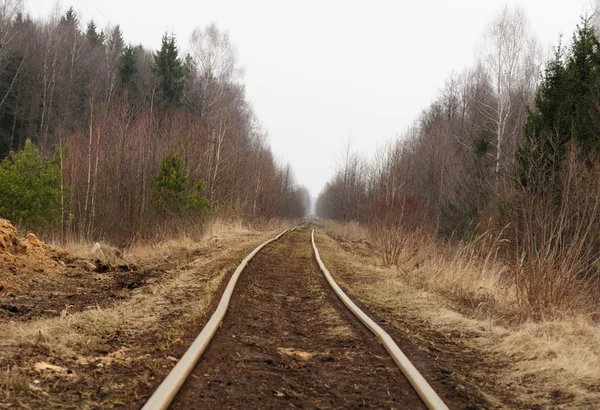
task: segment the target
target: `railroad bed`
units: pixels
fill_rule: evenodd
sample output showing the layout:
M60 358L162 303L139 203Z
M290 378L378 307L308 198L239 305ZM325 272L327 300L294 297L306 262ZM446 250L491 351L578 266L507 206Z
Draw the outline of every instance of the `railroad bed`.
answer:
M314 408L395 408L426 409L426 405L380 342L344 305L327 282L314 256L309 227L302 227L286 233L260 250L241 273L230 302L225 319L171 404L172 409L242 408L278 408L291 407ZM146 408L160 408L161 390L149 402ZM438 408L446 407L438 400Z

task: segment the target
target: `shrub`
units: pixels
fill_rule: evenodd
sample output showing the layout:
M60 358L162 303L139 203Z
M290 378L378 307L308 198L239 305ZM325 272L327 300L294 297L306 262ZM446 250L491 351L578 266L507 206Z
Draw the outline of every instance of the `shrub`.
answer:
M169 155L163 159L158 174L153 178L152 185L152 204L154 208L160 212L172 214L180 214L187 211L195 215L203 215L210 210L210 204L203 196L203 181L199 180L195 185L194 190L187 189L187 182L188 178L183 166L181 158L177 155Z
M537 192L532 192L531 185L523 188L517 195L517 202L513 208L513 245L516 249L514 271L518 300L522 306L535 312L547 312L558 309L565 311L575 311L594 304L597 296L600 273L597 267L600 256L599 220L600 216L600 162L595 160L593 166L588 165L587 154L571 145L566 154L559 177L561 183L560 192L548 189L541 182L533 185L539 187ZM538 174L538 181L545 176Z
M18 152L11 152L9 156L0 162L0 216L28 229L34 229L45 230L55 225L60 221L61 207L61 177L60 160L58 154L51 158L43 158L33 143L28 138L23 149Z

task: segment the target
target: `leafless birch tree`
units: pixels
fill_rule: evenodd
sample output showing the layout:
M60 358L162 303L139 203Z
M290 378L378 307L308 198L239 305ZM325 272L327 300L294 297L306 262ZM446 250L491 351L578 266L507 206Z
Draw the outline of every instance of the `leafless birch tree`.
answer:
M522 8L518 6L511 8L506 6L489 25L485 34L484 42L480 57L481 64L485 69L494 92L495 102L489 102L482 99L478 101L480 110L493 125L496 139L496 151L495 170L496 174L500 173L503 160L512 154L505 149L508 144L513 146L518 132L518 128L523 123L513 122L511 127L511 116L524 107L516 103L515 99L522 86L530 86L531 79L536 77L538 71L533 66L540 63L532 56L539 52L539 46L531 34L529 22ZM527 76L530 82L522 82ZM527 92L531 93L530 88Z

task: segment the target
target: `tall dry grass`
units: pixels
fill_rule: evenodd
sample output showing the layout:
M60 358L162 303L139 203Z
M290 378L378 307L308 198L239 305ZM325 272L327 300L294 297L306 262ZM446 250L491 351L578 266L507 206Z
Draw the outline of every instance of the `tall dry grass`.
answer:
M553 176L555 185L539 182L535 191L530 187L511 188L501 194L505 199L500 210L486 228L478 227L479 233L468 241L440 238L425 228L415 225L401 214L394 220L385 215L372 221L366 228L355 223L325 222L325 228L350 240L360 240L366 237L375 247L384 265L396 266L408 280L424 287L460 300L470 306L494 306L499 314L510 313L526 318L544 319L584 314L596 318L600 317L600 197L600 162L591 162L573 148L568 154L559 176Z
M494 235L490 232L477 236L472 242L458 241L444 241L422 230L413 230L380 226L364 227L353 222L345 223L323 220L322 225L327 232L354 242L366 241L373 245L371 254L366 253L366 258L373 260L377 259L385 266L391 266L396 270L398 278L407 284L443 295L469 308L488 313L492 311L503 314L510 311L512 315L517 313L515 309L516 296L514 290L510 285L508 266L501 261L500 251L507 243L498 235Z
M531 233L528 241L522 244L516 259L507 258L514 249L515 244L508 239L508 229L497 232L491 229L477 235L470 241L442 239L425 231L373 225L368 229L355 223L324 221L323 226L329 232L355 242L368 241L374 245L373 257L378 258L384 266L393 266L402 280L407 284L442 295L477 315L485 315L501 319L518 320L566 317L570 315L598 315L596 276L589 273L591 267L582 262L581 254L590 255L582 252L562 256L551 248L554 242L533 242L540 239ZM533 247L533 243L541 243L547 255ZM528 254L537 255L533 258L527 258Z
M422 343L425 350L431 346L428 329L435 329L467 347L482 362L466 368L462 360L456 371L467 379L472 375L487 371L486 363L492 363L492 372L485 374L486 383L480 385L496 408L594 408L600 397L597 385L600 375L600 327L585 315L579 315L531 320L520 311L509 265L503 261L502 251L508 244L500 235L488 233L479 235L473 242L457 242L450 243L422 233L410 235L396 265L383 265L380 252L369 255L335 243L332 239L322 234L317 236L320 253L337 281L390 324L399 323L404 332L405 319L414 324L407 333L417 344ZM513 402L505 402L505 391L510 391ZM327 230L336 228L337 224L326 224ZM444 351L438 354L448 360Z
M512 242L510 259L517 298L520 308L537 316L577 313L598 313L600 298L600 177L600 161L591 162L576 149L570 149L559 174L553 174L553 183L539 181L532 186L520 187L514 196L510 221L512 225L507 231Z
M369 238L369 233L367 229L356 221L344 222L336 221L327 219L319 222L324 228L327 231L336 235L344 238L351 241L358 242L363 241Z
M125 258L140 261L152 259L158 252L169 253L176 249L183 250L191 250L196 248L200 242L210 239L217 240L225 239L240 235L247 236L264 232L279 231L298 225L301 221L290 218L271 218L267 219L257 218L246 220L239 215L221 211L203 219L199 224L182 223L178 229L169 228L150 236L139 236L129 242L113 244L106 241L99 241L105 254L107 249L116 252L122 253ZM95 242L84 240L80 235L74 234L65 237L49 236L47 241L51 246L65 250L74 257L88 259L97 257L90 252Z
M506 245L501 236L488 232L478 235L471 242L459 241L445 241L423 231L409 232L405 230L402 234L402 243L392 264L405 282L425 290L440 294L478 314L505 316L520 314L515 308L516 296L515 289L511 286L508 266L501 260L500 251Z

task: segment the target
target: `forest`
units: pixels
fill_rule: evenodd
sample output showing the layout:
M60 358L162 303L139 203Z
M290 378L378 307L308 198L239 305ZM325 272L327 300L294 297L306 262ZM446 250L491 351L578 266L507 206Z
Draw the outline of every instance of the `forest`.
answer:
M266 133L245 96L243 70L228 34L213 24L194 29L186 53L173 33L163 33L161 49L153 50L128 43L118 24L100 29L93 21L82 22L73 8L55 12L45 20L34 20L24 10L21 0L7 0L0 8L0 215L23 229L44 233L57 239L73 238L87 240L102 238L124 244L136 238L152 238L161 234L199 227L209 214L259 223L282 217L299 217L305 214L308 201L308 190L296 185L290 165L281 165L271 152Z
M539 314L552 311L595 311L599 300L600 218L600 46L596 14L582 17L571 37L558 38L551 56L547 59L522 8L506 6L489 24L476 52L473 66L449 77L433 102L396 142L380 149L373 160L363 157L348 144L336 172L318 199L317 212L320 216L341 221L356 221L367 227L373 240L383 252L385 264L397 264L410 237L422 235L445 244L470 244L486 262L499 260L508 267L503 282L509 281L522 310Z
M586 14L571 4L444 2L282 2L278 1L178 2L151 9L151 3L85 0L51 7L47 0L2 0L0 8L0 408L165 408L172 402L173 408L334 408L593 409L600 401L600 1ZM567 23L570 31L546 44L535 33L550 33ZM99 25L99 16L119 16L121 24ZM161 29L170 25L189 38Z

